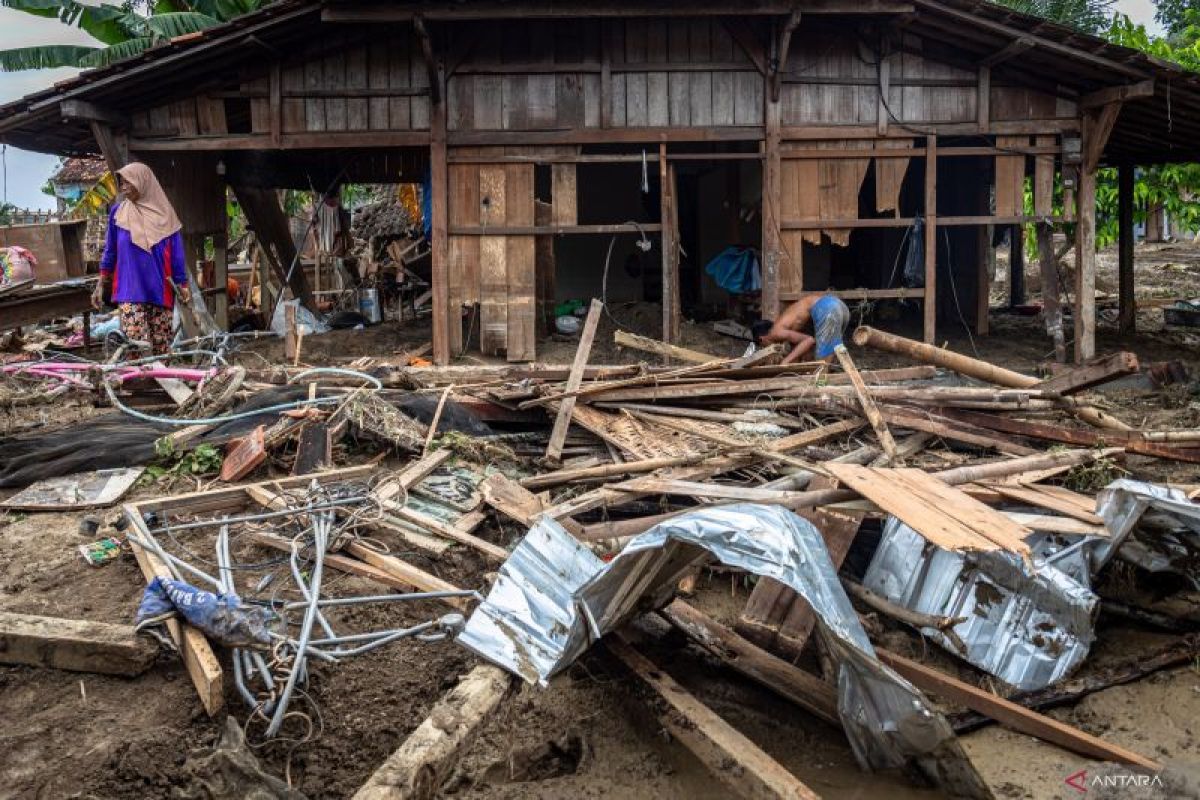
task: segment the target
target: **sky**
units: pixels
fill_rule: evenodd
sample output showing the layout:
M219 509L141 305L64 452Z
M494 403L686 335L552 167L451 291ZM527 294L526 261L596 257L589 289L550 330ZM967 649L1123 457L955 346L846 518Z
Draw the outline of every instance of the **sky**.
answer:
M54 199L40 192L40 188L57 167L57 157L23 151L4 145L0 161L3 183L0 187L4 200L21 208L48 209L54 206ZM94 44L93 40L76 28L69 28L56 20L37 17L6 8L0 8L0 50L43 44ZM0 103L4 103L49 86L75 74L76 70L65 68L0 74ZM1135 22L1146 25L1151 32L1160 32L1153 18L1154 7L1151 0L1117 0L1115 7Z

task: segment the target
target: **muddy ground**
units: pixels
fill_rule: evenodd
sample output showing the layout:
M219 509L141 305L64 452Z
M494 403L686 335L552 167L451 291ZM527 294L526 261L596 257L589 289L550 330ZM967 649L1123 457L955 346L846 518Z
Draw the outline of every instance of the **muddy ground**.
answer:
M205 716L185 671L174 657L165 653L148 672L133 680L21 667L0 667L0 798L207 798L192 769L193 757L215 743L221 724ZM632 679L598 647L545 690L523 687L491 721L443 788L444 796L468 798L718 798L730 793L679 745L668 740ZM301 743L277 742L254 748L264 769L312 798L347 798L425 717L433 703L473 666L475 659L452 643L426 644L408 641L338 666L315 665L309 692L313 736ZM897 776L863 774L839 731L750 683L658 625L636 632L648 654L697 696L824 797L937 797ZM122 622L131 621L144 581L129 555L100 568L87 567L74 548L96 537L79 532L80 514L0 514L0 610ZM1200 758L1200 667L1193 664L1103 691L1049 715L1193 775ZM1062 749L993 726L962 737L965 749L999 798L1079 797L1063 779L1094 764ZM1028 371L1045 361L1048 344L1037 319L996 312L991 336L970 341L957 325L942 325L942 337L954 349ZM336 332L304 343L303 362L339 363L364 355L387 361L428 341L428 327ZM1156 427L1198 427L1200 402L1189 382L1160 392L1124 391L1101 398L1128 422ZM1132 349L1147 361L1183 360L1195 375L1200 364L1192 332L1163 328L1160 310L1142 312L1136 339L1122 342L1102 316L1097 350ZM1153 652L1172 637L1104 616L1085 674ZM1200 268L1200 250L1164 248L1142 250L1146 291L1186 294ZM704 573L693 602L720 622L732 623L749 596L750 584L727 574ZM867 628L885 646L979 683L981 676L901 628L874 618ZM410 624L443 614L439 606L417 605L343 614L342 625L357 630ZM466 588L484 588L486 568L467 551L452 550L446 557L416 563ZM63 423L91 414L87 407L26 410L0 422L0 432ZM1136 475L1184 483L1200 481L1200 466L1131 459L1127 467ZM720 355L740 354L744 344L715 334L703 326L685 325L685 344ZM227 708L257 746L262 734L227 681ZM611 328L601 330L594 363L641 359L611 347ZM539 361L569 362L573 341L539 342ZM370 593L371 583L339 575L335 593ZM658 310L651 306L623 310L645 320L642 332L654 336ZM235 543L235 558L243 562L275 557L273 553ZM1185 265L1165 273L1189 277L1165 290L1156 277L1167 262ZM900 363L886 354L855 353L864 367ZM262 341L251 348L270 361L280 357L279 343ZM504 531L484 526L479 535L503 543L516 531L508 524ZM1192 786L1153 796L1198 796ZM297 718L288 731L299 738L308 724ZM162 489L139 488L136 496L150 497ZM913 323L902 318L888 324L893 330ZM196 548L210 553L210 539Z

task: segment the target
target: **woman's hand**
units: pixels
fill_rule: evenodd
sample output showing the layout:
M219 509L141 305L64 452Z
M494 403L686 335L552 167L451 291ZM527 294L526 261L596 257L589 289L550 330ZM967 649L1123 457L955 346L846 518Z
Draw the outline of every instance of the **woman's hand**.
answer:
M183 285L178 287L178 291L179 299L186 305L191 306L191 293L189 285Z
M99 311L103 309L103 305L104 287L106 283L106 279L102 276L97 282L91 296L92 307Z

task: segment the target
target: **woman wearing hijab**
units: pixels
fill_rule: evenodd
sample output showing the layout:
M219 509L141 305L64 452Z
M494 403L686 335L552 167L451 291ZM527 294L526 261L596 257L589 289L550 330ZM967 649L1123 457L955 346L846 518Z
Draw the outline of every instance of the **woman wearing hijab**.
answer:
M101 279L93 296L93 303L98 309L111 291L111 302L117 304L124 333L130 340L148 342L156 355L168 352L173 332L174 283L183 302L188 303L190 298L180 221L153 172L144 164L132 163L118 170L117 178L123 199L111 210L100 268Z

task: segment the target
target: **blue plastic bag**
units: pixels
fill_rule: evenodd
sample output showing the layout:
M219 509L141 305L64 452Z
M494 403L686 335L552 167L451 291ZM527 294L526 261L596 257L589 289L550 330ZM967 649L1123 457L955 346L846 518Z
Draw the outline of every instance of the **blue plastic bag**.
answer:
M721 287L734 294L750 293L760 291L762 287L759 261L753 249L731 246L724 250L709 262L705 269L706 273L714 278Z
M139 629L162 622L177 615L191 625L202 631L209 639L229 647L270 648L271 642L270 628L279 618L268 608L242 605L236 596L217 594L197 588L181 581L156 577L145 589L137 611L135 628Z

